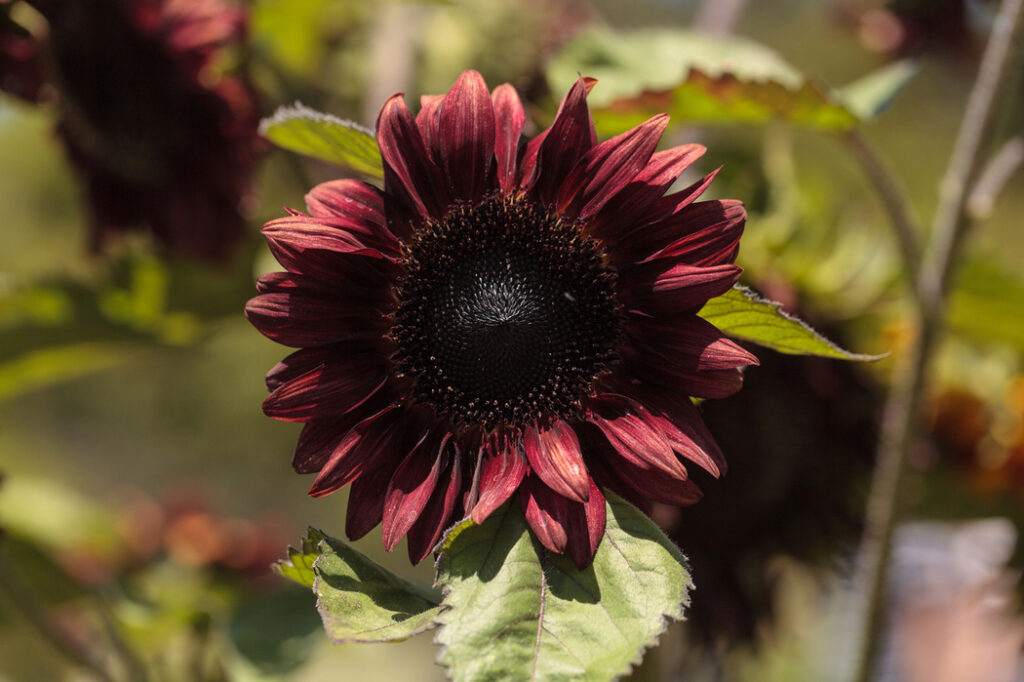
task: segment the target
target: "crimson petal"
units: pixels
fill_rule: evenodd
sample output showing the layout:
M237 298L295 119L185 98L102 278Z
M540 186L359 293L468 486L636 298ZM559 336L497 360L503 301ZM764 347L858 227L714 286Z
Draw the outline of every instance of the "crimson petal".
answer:
M430 157L419 129L401 94L397 94L387 100L381 110L377 124L377 138L383 160L385 191L404 204L407 212L422 219L441 218L450 202L444 190L439 168ZM395 226L388 223L393 232ZM401 239L407 234L398 234Z
M743 378L742 372L738 369L710 370L701 371L688 369L667 363L657 357L645 357L633 351L625 360L627 371L633 373L637 378L664 389L675 390L690 396L715 399L731 396L742 388Z
M586 501L589 495L588 478L575 431L564 420L556 420L548 427L530 426L525 429L523 444L526 456L533 472L549 487L567 498L581 502Z
M469 70L462 73L446 95L439 116L441 164L452 200L479 201L491 187L493 180L494 147L496 126L494 111L486 84L478 72Z
M497 163L498 182L503 193L511 193L515 186L516 172L516 160L519 140L526 121L525 111L515 89L510 84L502 84L492 92L492 104L495 116L495 139L494 152Z
M371 306L357 301L338 299L326 299L314 296L273 292L258 295L247 302L245 310L246 317L261 333L279 343L297 348L317 346L351 340L372 340L381 338L386 327L382 313Z
M290 272L315 276L322 279L333 280L355 269L379 277L388 272L394 267L381 251L368 246L343 224L330 225L326 219L306 216L289 216L267 222L262 229L274 257Z
M668 114L661 114L630 130L595 146L586 153L562 184L557 201L557 210L568 217L586 220L595 214L616 194L628 185L648 163L668 123Z
M403 437L405 433L405 425L400 418L403 412L399 409L390 409L363 420L348 432L332 453L314 481L308 494L314 497L322 497L349 484L364 472L373 470L387 462L403 455Z
M729 369L742 366L759 364L756 356L729 339L714 325L695 315L684 315L670 318L645 318L634 316L628 323L634 345L658 356L667 362L698 371L708 370Z
M606 521L606 502L604 496L592 478L588 480L590 489L588 501L583 504L569 502L567 516L567 551L577 568L583 570L591 563L604 534Z
M441 163L439 124L439 112L445 97L441 95L422 95L420 99L420 109L416 117L415 121L420 130L425 145L435 163Z
M461 487L462 478L461 455L457 449L453 459L449 452L450 465L441 475L440 479L429 501L408 532L407 541L408 556L414 565L424 559L438 543L454 516Z
M345 534L351 540L356 540L364 536L382 521L385 493L393 473L392 467L385 462L372 469L363 471L351 484L345 522Z
M449 455L446 451L450 435L446 434L439 440L435 437L428 438L420 447L414 448L402 462L392 477L385 496L383 515L383 542L387 551L391 551L414 524L426 506L436 486L443 463Z
M321 366L279 386L263 401L263 410L268 416L285 421L308 421L317 418L344 414L366 401L387 382L389 371L375 354L368 353L346 357L344 363L330 366Z
M553 204L563 181L581 159L596 143L596 134L586 101L586 96L595 81L580 77L564 99L555 119L536 152L536 171L533 178L533 188L542 204Z
M614 450L637 466L646 468L655 467L680 480L689 478L685 467L678 459L667 438L641 406L633 405L617 400L612 401L603 396L602 402L611 405L612 409L621 413L613 417L605 417L595 413L588 414L588 420L600 430ZM625 409L633 410L625 413Z
M485 445L484 455L480 465L481 469L479 476L479 497L472 509L471 516L475 523L480 524L485 520L513 494L522 481L528 470L527 460L522 451L508 441L503 440L491 446Z
M520 502L527 522L542 545L553 552L562 553L565 549L568 539L567 533L569 500L546 486L537 477L530 475L525 478L520 490Z
M594 237L612 239L633 228L677 179L689 166L706 152L706 147L699 144L688 144L655 153L641 172L627 185L606 203L604 207L588 222L587 228Z
M638 310L642 313L657 316L697 312L707 301L728 291L739 278L742 271L740 267L728 264L705 267L700 267L683 264L671 264L667 266L657 262L620 272L620 296L628 311Z

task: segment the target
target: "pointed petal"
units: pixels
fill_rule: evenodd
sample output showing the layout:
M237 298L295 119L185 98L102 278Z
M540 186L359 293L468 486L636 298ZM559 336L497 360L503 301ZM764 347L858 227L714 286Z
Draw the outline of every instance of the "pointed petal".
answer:
M673 317L645 318L634 316L628 321L627 329L634 346L667 362L698 371L733 368L742 366L759 364L756 356L726 337L717 327L695 315L682 315Z
M339 299L325 299L321 297L282 293L264 293L253 298L246 304L245 313L251 324L267 337L281 344L301 348L354 340L368 340L381 339L386 331L386 324L382 313L367 304Z
M421 95L420 102L420 109L415 120L421 132L425 146L436 164L440 165L441 161L439 125L439 115L442 104L445 99L443 95Z
M604 534L606 519L606 502L604 496L594 481L589 479L590 490L588 500L585 504L569 502L567 534L567 552L580 571L590 565Z
M305 424L301 432L293 455L292 464L295 471L301 474L313 473L319 471L328 460L331 454L340 443L353 425L345 424L343 420L327 419L309 421Z
M540 203L551 206L555 201L561 184L583 156L596 144L596 134L586 101L586 95L594 81L580 78L572 87L565 97L553 123L537 150L536 170L532 186Z
M641 403L647 408L651 418L663 431L674 449L679 455L703 468L717 478L727 471L727 462L716 442L704 423L697 409L690 400L678 397L678 390L660 390L655 387L638 387L634 385L632 389L635 393L637 402Z
M395 271L395 266L382 252L363 243L351 226L336 221L333 225L328 219L303 216L288 216L271 221L264 225L263 232L271 251L279 263L290 272L309 275L328 280L343 277L354 269L372 278L380 279Z
M588 420L598 427L614 450L622 457L630 461L637 466L646 468L655 467L680 480L689 478L685 467L678 459L665 435L649 418L642 406L632 405L623 399L616 399L611 396L602 396L602 401L611 408L606 411L615 416L605 416L595 413L588 414Z
M347 485L366 471L372 471L389 461L396 461L406 454L403 437L405 433L404 426L400 418L404 411L394 408L363 420L348 432L332 453L315 479L308 494L314 497L322 497Z
M307 209L312 217L348 217L371 221L383 226L383 215L384 207L382 194L379 189L365 182L352 179L339 179L321 183L308 192L305 197Z
M666 265L656 262L621 272L619 281L620 297L628 311L637 310L642 313L657 316L697 312L707 301L728 291L739 278L743 270L737 266L728 264L709 267L699 267L682 264Z
M492 92L492 104L495 116L495 139L494 152L497 163L498 182L503 193L510 193L516 185L516 162L519 140L526 121L525 112L516 90L510 84L502 84Z
M549 427L531 426L526 428L523 441L525 453L532 470L548 487L567 498L581 502L586 501L589 491L587 472L581 454L578 439L572 427L562 420L556 420Z
M503 441L490 446L485 446L485 453L481 463L481 470L479 480L479 497L472 509L471 515L474 522L480 524L494 511L508 500L519 486L528 470L527 460L522 450L511 442Z
M739 369L709 370L702 371L685 369L676 365L671 365L657 359L645 357L634 352L628 354L624 361L625 366L639 379L658 387L675 390L689 396L715 399L724 398L734 394L742 388L743 376Z
M444 105L441 109L439 125L442 167L451 199L478 202L493 185L493 175L495 128L494 111L486 84L478 72L470 70L462 73L445 96Z
M569 500L544 485L539 478L531 475L525 479L520 490L520 502L527 522L534 534L543 546L553 552L560 553L564 551L568 541L567 530L568 521L567 517Z
M598 144L586 153L561 185L556 204L557 210L568 217L586 220L595 214L616 194L626 187L648 163L669 120L668 114L660 114L633 129Z
M450 456L447 450L449 435L445 434L442 438L430 437L419 447L412 450L395 471L386 493L383 514L383 542L387 551L391 551L407 533L426 506L436 486L445 458Z
M739 241L745 225L746 213L742 202L734 200L696 202L685 209L630 234L610 254L614 262L647 262L657 259L672 259L680 263L698 266L709 266L733 262L738 251Z
M351 484L345 522L345 534L351 540L356 540L364 536L382 521L385 496L394 468L385 462L369 470L364 470Z
M416 564L426 557L440 541L442 536L454 519L462 484L462 474L461 453L455 449L454 458L448 462L448 468L442 472L438 483L428 503L408 532L407 550L411 563ZM445 456L447 460L453 456L450 451Z
M389 287L382 281L374 281L369 278L359 276L360 272L350 270L335 280L329 281L303 275L286 272L272 272L259 277L256 286L258 293L263 294L271 293L292 294L330 300L336 299L342 301L362 301L366 307L371 307L381 311L390 309L392 299Z
M587 229L597 238L612 239L650 220L650 213L668 189L689 166L706 152L706 148L699 144L689 144L655 153L641 172L624 188L613 197L587 224Z
M368 353L346 357L344 362L319 367L279 386L264 400L263 409L268 416L285 421L309 421L313 419L343 414L362 404L385 384L390 372L377 355Z
M402 94L397 94L388 99L382 108L377 122L377 137L383 159L385 191L403 204L406 212L419 219L442 218L449 203L441 178L440 170L431 158L426 148L420 131L403 99ZM389 227L394 231L394 226L389 223ZM407 236L399 233L400 238Z

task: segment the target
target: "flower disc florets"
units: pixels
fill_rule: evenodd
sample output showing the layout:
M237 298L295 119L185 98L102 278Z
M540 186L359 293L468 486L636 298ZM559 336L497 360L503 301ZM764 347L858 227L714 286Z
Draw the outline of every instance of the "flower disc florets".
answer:
M391 334L398 348L393 357L401 373L415 379L415 394L462 427L523 426L532 422L580 415L581 400L591 392L592 383L614 357L621 329L612 269L604 262L596 240L582 236L579 226L538 208L524 198L493 196L476 205L460 204L441 220L423 225L404 249L404 276L396 290L398 302Z
M465 72L445 96L425 96L415 117L399 94L388 99L378 116L377 139L383 163L383 190L358 180L338 180L317 185L307 196L308 215L296 211L263 226L271 250L287 271L263 275L246 314L268 337L298 349L270 371L264 411L274 418L305 423L292 462L298 473L317 473L309 494L320 496L351 485L345 534L355 540L379 524L388 551L405 537L414 563L428 555L451 525L467 515L479 524L515 496L537 540L550 551L567 553L580 568L590 563L605 532L605 488L649 510L651 501L684 506L698 501L701 493L689 478L686 461L719 476L726 464L689 397L716 398L732 394L742 386L741 367L757 360L697 314L706 301L729 290L741 272L733 263L746 216L740 201L695 201L715 176L713 172L677 193L665 193L705 149L693 144L655 151L668 119L662 114L614 138L598 143L585 98L594 81L581 78L566 95L550 128L521 145L526 113L513 87L503 84L490 93L479 73Z

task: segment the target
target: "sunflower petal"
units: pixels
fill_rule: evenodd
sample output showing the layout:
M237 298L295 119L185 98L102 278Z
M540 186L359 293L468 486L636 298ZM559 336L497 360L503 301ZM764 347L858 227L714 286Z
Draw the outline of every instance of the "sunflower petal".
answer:
M662 264L659 260L650 264L622 271L620 278L620 295L628 311L637 309L642 313L658 316L697 312L708 300L727 292L739 278L743 270L736 265L727 264L705 267L700 267L683 264Z
M483 79L477 71L469 70L460 75L445 97L439 117L441 164L452 201L478 202L491 187L493 180L495 129L495 116L489 92Z
M587 471L582 458L578 440L574 430L564 420L556 420L549 427L531 426L526 429L523 440L525 453L532 470L548 487L567 498L581 502L586 501L589 494Z
M559 189L563 181L580 160L596 143L596 132L586 101L586 95L596 81L580 77L563 100L555 119L536 152L536 172L533 177L533 188L542 204L549 205L554 203Z
M492 92L492 104L495 116L495 139L494 152L497 163L498 182L503 193L509 193L514 189L516 180L516 160L519 141L526 119L525 112L515 89L510 84L502 84Z
M396 94L387 100L381 110L377 124L377 138L383 160L385 191L404 204L406 212L421 219L442 217L449 203L438 167L430 157L419 129L401 94Z
M616 194L626 187L648 163L668 123L668 114L661 114L626 132L598 144L588 151L563 182L556 203L557 211L571 218L588 219L595 214Z
M441 474L440 479L428 503L408 532L407 537L407 547L410 560L413 564L417 564L431 552L441 539L444 532L451 523L456 512L462 480L461 454L456 450L454 456L449 452L445 456L450 462L450 466Z
M511 497L522 481L528 470L528 462L522 451L510 444L503 443L492 448L487 446L482 462L479 483L479 497L472 509L471 516L475 523L480 524Z
M544 485L539 478L528 475L520 489L520 502L527 522L542 545L551 551L561 553L565 550L568 539L567 533L569 500L563 496Z
M383 542L387 551L392 551L397 544L408 532L426 506L436 486L442 466L447 455L446 448L450 435L445 433L438 443L438 438L428 438L421 446L414 449L407 455L393 475L385 496L383 515Z

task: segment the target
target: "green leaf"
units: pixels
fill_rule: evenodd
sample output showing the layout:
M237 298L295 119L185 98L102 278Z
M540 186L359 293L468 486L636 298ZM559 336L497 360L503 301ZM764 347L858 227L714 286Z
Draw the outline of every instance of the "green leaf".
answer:
M321 537L316 546L320 554L313 563L315 578L313 589L317 597L317 608L321 615L327 635L336 643L353 642L382 642L402 640L434 627L434 619L441 610L439 593L426 586L397 576L341 541L311 530L308 540ZM302 557L309 557L308 545L304 540Z
M606 531L591 566L580 572L566 555L555 555L543 549L529 531L518 502L508 503L480 526L468 521L455 528L443 542L438 563L438 582L446 593L442 606L450 607L436 618L442 626L435 638L444 648L440 656L454 682L485 680L608 680L626 673L665 629L667 619L681 619L692 582L683 556L650 519L626 502L608 494Z
M919 70L916 60L906 59L887 65L838 90L838 94L847 107L863 121L874 119L889 107Z
M353 122L340 119L332 115L318 112L297 102L293 107L280 107L271 117L263 119L260 126L261 134L282 148L297 152L325 161L348 167L356 171L375 178L383 178L382 163L379 148L371 131Z
M809 355L846 360L871 361L880 359L885 356L857 354L846 351L822 336L802 321L781 310L779 303L763 299L746 287L737 285L728 292L708 302L698 314L732 337L752 342L784 354Z
M306 587L313 588L315 580L314 563L320 554L319 543L327 537L319 530L311 527L307 529L307 534L302 540L300 548L288 547L288 558L275 563L272 568L275 572L284 577Z
M863 118L836 93L792 66L771 49L746 39L734 37L716 37L672 29L652 29L621 33L598 29L579 34L549 64L546 75L554 91L565 91L579 73L599 79L598 85L587 99L595 110L595 121L601 133L610 134L631 128L657 112L670 112L674 123L761 123L776 119L811 128L830 131L847 130L860 124ZM865 94L857 102L869 100ZM889 81L899 80L891 73Z

